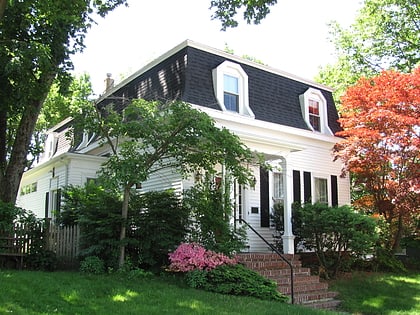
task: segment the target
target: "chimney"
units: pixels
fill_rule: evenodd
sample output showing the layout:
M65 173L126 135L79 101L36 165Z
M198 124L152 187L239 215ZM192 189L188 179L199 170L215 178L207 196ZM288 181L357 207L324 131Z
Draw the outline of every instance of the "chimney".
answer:
M114 87L114 79L112 79L112 75L111 73L107 73L106 75L106 79L104 80L105 84L105 93L107 92Z

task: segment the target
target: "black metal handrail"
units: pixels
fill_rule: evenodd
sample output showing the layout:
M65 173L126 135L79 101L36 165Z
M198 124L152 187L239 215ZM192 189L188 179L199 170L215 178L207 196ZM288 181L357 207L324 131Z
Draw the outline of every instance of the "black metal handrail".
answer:
M257 231L247 222L244 219L240 218L241 219L236 219L240 222L238 223L243 223L248 227L262 240L285 262L287 263L287 264L290 268L290 277L291 297L291 304L294 304L294 272L292 263L287 259L270 243Z

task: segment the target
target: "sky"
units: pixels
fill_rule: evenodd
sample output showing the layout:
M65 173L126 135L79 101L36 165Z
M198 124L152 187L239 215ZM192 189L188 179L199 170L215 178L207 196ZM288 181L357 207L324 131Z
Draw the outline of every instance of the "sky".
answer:
M86 47L83 52L73 56L74 74L89 73L96 96L104 92L104 80L107 73L111 73L116 83L144 66L187 39L221 50L228 46L237 56L248 55L254 57L271 67L311 80L319 71L319 67L335 61L335 51L330 39L328 23L334 20L346 27L353 23L361 4L361 0L279 0L271 9L271 13L258 25L249 25L238 15L239 27L221 31L221 21L211 19L210 0L128 0L129 7L122 6L109 13L105 18L96 18L96 23L88 32L85 42Z

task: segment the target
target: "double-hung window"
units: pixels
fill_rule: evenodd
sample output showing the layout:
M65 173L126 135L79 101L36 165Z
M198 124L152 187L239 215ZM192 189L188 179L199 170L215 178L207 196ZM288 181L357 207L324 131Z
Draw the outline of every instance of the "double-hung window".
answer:
M328 205L328 182L326 178L315 178L315 202L317 202Z
M255 116L249 105L248 92L248 76L240 64L229 61L225 61L213 70L213 77L214 93L222 111L246 116L254 118Z
M320 108L320 102L318 101L319 100L309 99L309 121L311 125L314 130L319 132L321 131L321 127Z
M237 112L239 111L239 81L238 77L232 76L233 75L224 74L224 105L226 109L227 110Z

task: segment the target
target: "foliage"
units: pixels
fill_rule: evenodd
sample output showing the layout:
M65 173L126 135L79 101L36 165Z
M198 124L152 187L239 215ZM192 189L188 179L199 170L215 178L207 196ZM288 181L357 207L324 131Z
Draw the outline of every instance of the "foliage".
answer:
M40 250L35 251L31 251L26 260L27 260L28 268L34 270L50 271L54 271L57 269L58 265L58 259L56 253L52 251L41 248Z
M121 217L118 212L121 207L121 202L118 195L92 182L88 182L85 187L70 186L65 188L63 192L63 201L62 210L60 214L60 223L68 225L79 224L81 230L80 243L80 257L97 256L104 261L106 267L116 267L116 260L118 252L119 242L119 231L121 223Z
M259 24L270 12L269 7L277 3L277 0L239 0L235 1L227 0L212 0L210 9L216 9L213 15L213 19L219 19L222 23L222 30L227 30L225 29L231 27L235 27L239 24L235 19L238 10L244 7L243 17L249 25L252 21L255 24Z
M402 262L396 258L396 257L393 252L383 248L379 247L377 247L373 258L370 263L372 264L372 268L374 271L397 272L403 272L407 271Z
M365 206L363 210L369 213L376 213L384 217L391 229L391 237L388 241L387 248L392 249L398 248L401 237L407 232L411 234L419 215L420 195L419 191L420 183L420 135L419 131L420 119L419 112L420 96L418 92L420 85L420 67L411 73L404 74L393 71L386 71L371 79L365 78L360 79L356 85L348 89L342 100L342 115L340 122L344 130L336 135L346 137L334 146L335 159L343 160L344 170L352 173L354 185L361 188L365 193L363 197L364 203L359 202L359 208Z
M192 229L188 240L201 244L208 249L230 255L241 250L245 247L246 233L244 229L235 228L231 223L233 206L230 199L230 177L217 174L207 173L202 180L189 190L185 192L183 201L185 206L190 209L192 221Z
M302 240L300 245L309 250L314 250L317 256L320 265L320 269L324 271L326 277L334 277L342 266L344 255L350 255L353 257L360 257L363 255L372 253L374 249L374 245L377 239L376 225L374 220L371 218L356 212L348 206L332 207L320 203L312 204L307 203L300 207L295 206L293 210L293 222L294 233Z
M93 274L97 274L95 275L101 274L105 272L105 265L103 260L96 256L87 256L87 257L83 259L80 263L80 270L82 273Z
M273 281L267 279L255 272L239 264L233 265L222 265L210 270L201 270L197 269L187 273L186 278L187 283L192 287L218 293L242 296L250 296L261 299L268 300L273 300L285 302L288 300L288 297L282 295L277 289L277 284Z
M206 249L200 245L196 243L182 243L174 252L169 254L169 259L171 263L168 268L169 271L178 272L186 272L194 270L205 270L209 271L221 265L232 265L237 263L236 259L230 258L222 254Z
M283 244L282 237L284 233L284 207L282 203L278 202L274 204L272 213L270 213L271 222L273 223L275 231L273 235L274 243L275 248L280 252L283 252Z
M349 86L353 85L361 76L372 76L386 69L395 69L409 74L419 63L420 59L418 34L420 29L420 23L419 0L366 0L355 21L347 30L334 22L331 27L331 33L338 57L337 64L329 65L320 70L317 80L336 89L335 98L338 102L340 97Z
M145 268L155 267L159 268L168 263L168 253L176 248L184 239L188 231L189 219L188 221L189 214L188 210L182 206L179 196L175 195L174 191L149 192L131 197L131 199L128 222L128 238L127 253L130 259Z
M177 171L184 176L189 176L198 170L212 171L216 164L220 164L241 183L246 184L251 182L252 173L246 165L252 161L253 157L252 152L244 145L240 141L238 137L225 128L220 129L206 113L194 109L187 103L176 101L164 103L135 99L130 102L118 105L113 103L106 105L100 104L87 116L85 112L77 121L83 121L85 124L83 129L100 135L113 153L101 169L101 178L110 188L123 190L123 201L121 209L120 249L119 262L120 267L124 264L126 229L125 222L128 216L131 186L145 182L152 174L164 169L169 169Z
M31 141L38 116L52 84L57 80L63 88L68 86L69 78L68 71L72 69L70 55L83 50L85 34L93 22L92 16L98 14L102 17L119 5L124 4L125 0L86 1L82 0L66 1L33 1L29 0L15 1L2 1L0 13L0 84L1 88L0 93L0 162L0 201L15 203L22 172L29 166L28 157L34 156L40 151L35 141Z

